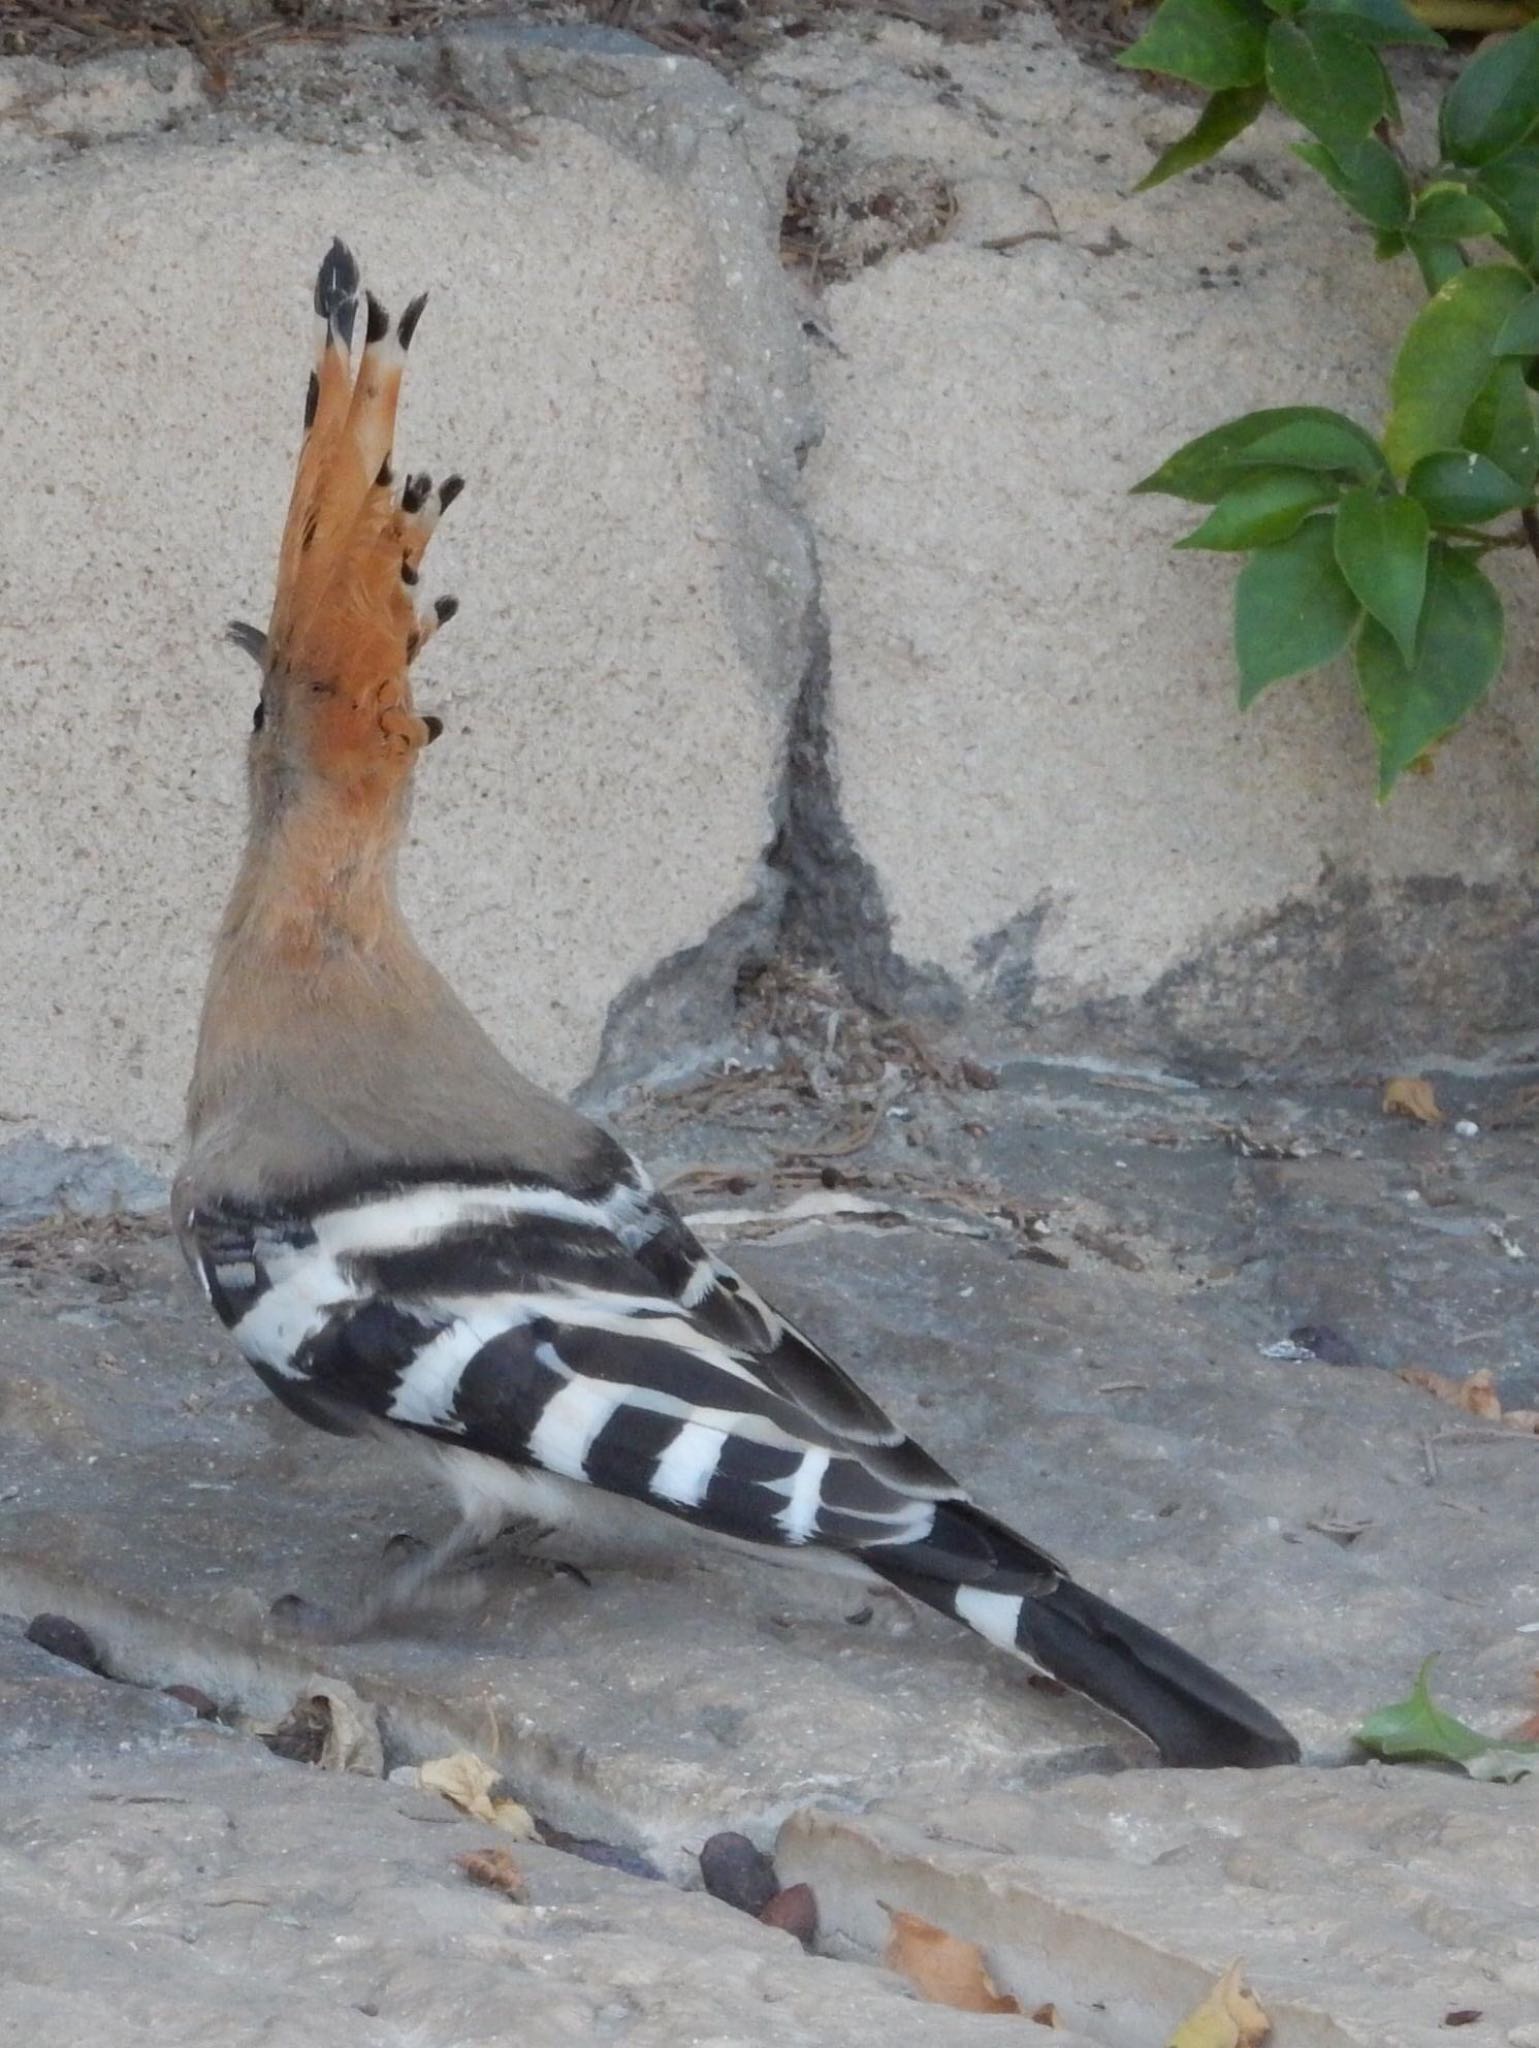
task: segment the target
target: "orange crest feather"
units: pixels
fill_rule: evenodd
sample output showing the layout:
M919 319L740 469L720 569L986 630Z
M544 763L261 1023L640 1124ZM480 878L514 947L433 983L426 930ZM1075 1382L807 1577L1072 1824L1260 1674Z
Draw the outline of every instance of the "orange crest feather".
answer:
M448 597L419 614L414 594L425 549L441 514L463 487L456 476L435 489L427 475L409 477L397 493L390 463L405 358L426 298L414 299L396 324L368 293L365 343L354 374L351 346L359 293L358 265L343 243L335 240L320 268L314 299L319 322L318 357L307 396L305 433L281 546L277 586L266 642L267 675L278 684L282 723L299 727L310 766L328 777L350 779L407 760L441 731L441 722L416 716L408 680L409 664L458 606Z

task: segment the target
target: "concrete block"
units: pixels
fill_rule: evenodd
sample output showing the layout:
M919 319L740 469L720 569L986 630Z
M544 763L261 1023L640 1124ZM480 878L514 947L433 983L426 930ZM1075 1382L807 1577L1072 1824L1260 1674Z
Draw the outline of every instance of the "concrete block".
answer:
M727 920L768 915L762 870L811 569L791 485L810 423L796 328L776 286L773 222L734 98L705 68L649 52L481 35L452 46L365 40L351 50L290 49L243 68L227 100L210 103L178 60L119 57L63 73L33 61L0 70L10 200L0 271L12 366L0 450L10 483L3 526L9 743L0 770L0 858L8 892L0 959L8 1015L0 1116L130 1145L160 1163L175 1149L208 945L242 839L242 751L255 693L249 663L221 640L228 616L265 617L310 351L309 275L330 234L345 234L386 302L431 289L405 400L400 459L469 480L429 568L464 608L424 665L420 693L448 727L424 771L404 879L409 908L429 949L513 1056L547 1082L568 1087L592 1069L616 998ZM754 150L772 159L777 124L758 123Z

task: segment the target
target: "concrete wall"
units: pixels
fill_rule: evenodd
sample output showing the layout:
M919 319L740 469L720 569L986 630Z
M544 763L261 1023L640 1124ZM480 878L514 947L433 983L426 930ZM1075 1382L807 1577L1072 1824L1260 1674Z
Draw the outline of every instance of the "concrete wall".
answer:
M435 548L431 579L465 607L425 664L423 699L449 722L423 778L407 896L432 949L506 1045L543 1078L570 1087L596 1066L671 1058L725 1025L735 972L791 930L881 1000L913 1000L1035 1044L1220 1065L1372 1062L1426 1046L1472 1056L1528 1038L1534 1019L1532 602L1520 582L1511 670L1471 729L1381 811L1347 677L1279 687L1243 722L1232 708L1225 566L1167 552L1180 511L1124 491L1182 437L1256 402L1324 399L1371 420L1412 281L1366 268L1358 239L1267 128L1202 184L1122 197L1185 111L1082 62L1028 17L1000 43L957 47L901 26L808 38L762 57L735 94L702 67L619 42L468 36L453 44L451 105L434 44L274 51L216 104L175 56L0 67L1 283L10 371L0 442L8 488L0 522L0 859L1 1125L115 1141L159 1162L173 1150L208 938L239 848L241 755L254 678L218 637L227 615L263 616L303 391L309 269L330 233L345 232L389 301L430 286L399 454L471 482ZM779 269L774 233L797 145L820 287ZM883 255L873 217L916 246Z

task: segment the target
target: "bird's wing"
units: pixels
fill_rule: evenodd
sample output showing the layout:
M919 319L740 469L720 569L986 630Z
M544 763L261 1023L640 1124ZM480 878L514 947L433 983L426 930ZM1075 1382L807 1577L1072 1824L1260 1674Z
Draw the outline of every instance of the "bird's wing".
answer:
M313 1421L373 1416L460 1447L643 1501L713 1532L776 1547L816 1544L960 1581L998 1570L992 1545L948 1504L964 1504L963 1491L836 1366L698 1242L638 1168L601 1188L578 1192L524 1179L392 1181L266 1211L227 1205L187 1213L182 1234L214 1306L267 1384ZM1030 1550L1030 1575L1055 1573L1052 1559Z

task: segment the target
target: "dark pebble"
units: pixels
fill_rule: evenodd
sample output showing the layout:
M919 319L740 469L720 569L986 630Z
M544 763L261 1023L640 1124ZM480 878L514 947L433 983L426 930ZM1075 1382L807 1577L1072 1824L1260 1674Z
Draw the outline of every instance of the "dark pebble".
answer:
M34 1617L26 1630L26 1639L63 1660L81 1667L97 1675L107 1675L93 1640L80 1625L62 1615L43 1613Z
M698 1852L703 1885L710 1895L753 1917L759 1917L780 1889L770 1859L740 1832L724 1831L710 1837Z
M1350 1367L1363 1365L1364 1361L1356 1346L1347 1336L1330 1326L1305 1324L1288 1332L1290 1341L1311 1353L1316 1360L1334 1366Z
M778 1891L765 1905L758 1916L763 1924L781 1929L795 1936L805 1948L811 1948L817 1934L818 1918L815 1896L810 1885L798 1883Z

